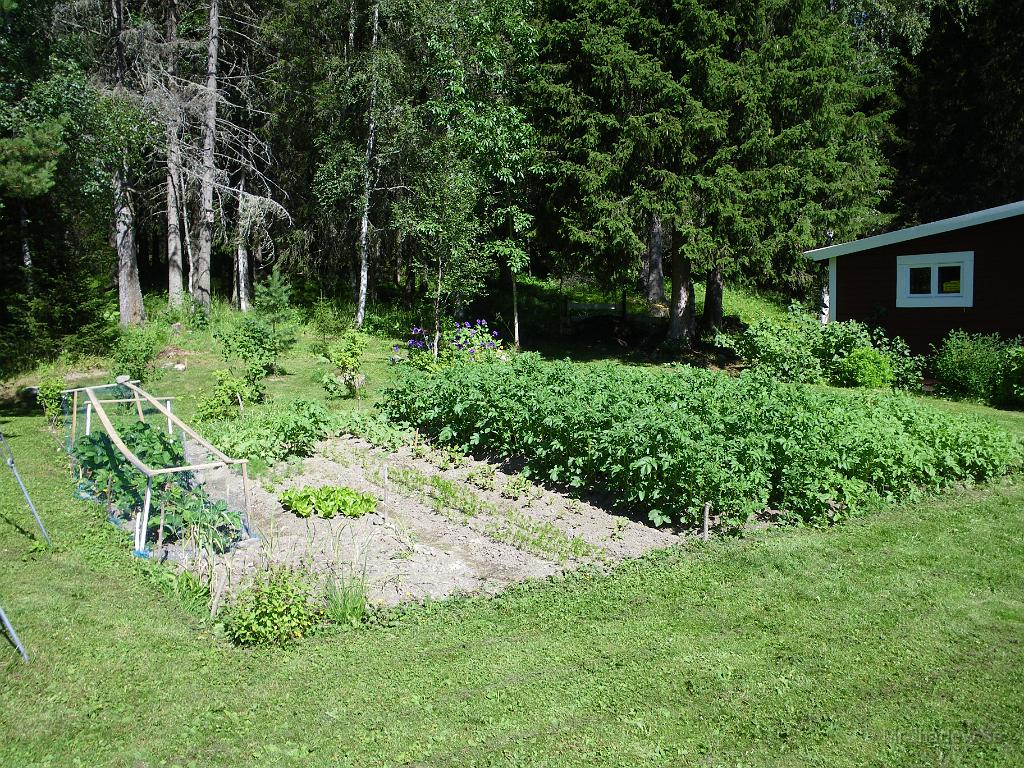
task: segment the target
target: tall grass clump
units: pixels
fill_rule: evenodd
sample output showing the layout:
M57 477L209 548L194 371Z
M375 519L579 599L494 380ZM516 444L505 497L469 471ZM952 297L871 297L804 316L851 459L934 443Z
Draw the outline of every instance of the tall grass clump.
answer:
M568 362L548 362L530 353L503 362L456 364L445 370L408 379L385 392L381 406L391 418L405 421L445 442L482 452L525 459L529 474L577 488L590 488L610 493L619 503L645 509L654 523L697 524L706 501L711 503L724 528L735 528L765 511L786 520L826 525L877 501L898 501L954 484L983 481L1016 470L1022 463L1022 446L1016 438L986 424L938 411L909 396L882 390L832 390L780 382L754 371L737 378L685 367L653 371L612 364L585 366Z

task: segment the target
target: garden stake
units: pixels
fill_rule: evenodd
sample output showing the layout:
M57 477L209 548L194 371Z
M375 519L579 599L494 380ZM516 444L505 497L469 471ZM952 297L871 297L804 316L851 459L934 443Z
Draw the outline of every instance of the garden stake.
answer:
M163 538L165 519L165 507L163 503L161 503L160 512L160 518L156 550L159 555L163 548Z
M0 606L0 619L8 635L25 662L29 661L28 655L24 647L21 643L14 629L3 610Z
M709 518L711 506L711 502L706 502L703 509L703 518L702 539L705 543L709 541Z
M173 435L173 421L171 413L172 404L170 399L165 400L167 412L167 427L169 435Z
M2 432L0 432L0 445L7 465L11 470L15 477L19 485L47 545L52 545L51 540L45 528L30 496L15 465L14 460L13 453Z
M91 432L92 403L90 401L87 405L86 410L85 431L85 435L88 436Z
M72 407L71 429L70 434L70 447L73 448L74 446L77 428L78 391L77 390L72 393L73 402Z

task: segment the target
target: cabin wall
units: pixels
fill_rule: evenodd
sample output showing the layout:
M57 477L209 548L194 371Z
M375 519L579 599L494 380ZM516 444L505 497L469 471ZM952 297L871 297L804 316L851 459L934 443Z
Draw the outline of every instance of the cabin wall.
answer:
M836 261L835 288L832 298L835 318L839 320L853 319L880 325L890 334L902 336L916 353L926 353L952 329L986 333L997 332L1006 337L1024 335L1024 217L1017 217L838 257ZM897 307L897 256L927 253L974 251L974 298L972 307Z

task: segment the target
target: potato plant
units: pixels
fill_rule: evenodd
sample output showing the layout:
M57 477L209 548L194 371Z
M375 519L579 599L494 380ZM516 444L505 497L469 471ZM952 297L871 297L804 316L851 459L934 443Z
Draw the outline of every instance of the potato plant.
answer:
M682 366L654 371L609 364L585 366L568 362L548 362L528 353L505 362L454 365L443 371L410 378L385 392L381 407L394 419L405 421L444 442L469 450L525 459L529 475L575 488L588 487L607 491L621 504L645 509L654 523L699 524L706 501L724 528L738 528L754 515L769 512L784 520L827 525L878 501L896 501L953 484L986 480L1015 470L1023 463L1021 442L1004 432L965 418L942 413L909 396L885 391L842 391L782 383L752 371L737 378Z

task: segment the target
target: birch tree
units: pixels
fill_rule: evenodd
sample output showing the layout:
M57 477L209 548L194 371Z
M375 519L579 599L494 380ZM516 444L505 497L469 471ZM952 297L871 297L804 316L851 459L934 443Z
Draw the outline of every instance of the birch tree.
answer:
M377 50L380 31L380 2L374 2L371 11L371 32L370 53L371 83L369 99L367 107L367 138L362 170L362 191L359 236L358 242L359 254L359 272L356 310L354 324L357 329L362 327L365 315L369 275L369 222L373 181L373 165L375 157L376 133L377 127L376 116L379 79L375 57Z

